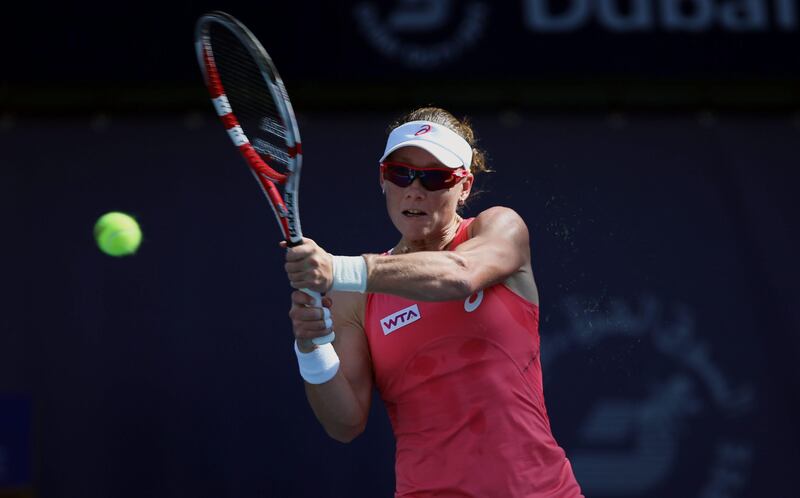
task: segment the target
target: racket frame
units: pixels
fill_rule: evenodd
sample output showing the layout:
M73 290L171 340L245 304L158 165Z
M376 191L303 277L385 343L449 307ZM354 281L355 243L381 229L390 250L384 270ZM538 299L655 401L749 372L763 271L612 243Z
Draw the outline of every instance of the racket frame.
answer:
M285 86L272 60L260 42L248 28L234 17L222 11L213 11L200 17L195 27L195 50L204 80L215 109L233 143L239 150L268 200L288 246L292 247L302 244L302 232L299 213L299 183L302 164L302 145L295 114ZM273 169L257 152L242 129L229 103L217 71L210 36L211 23L217 23L230 31L246 49L257 65L266 86L284 123L288 174L283 174ZM312 339L313 344L321 345L332 342L336 335L332 331L328 335ZM299 289L315 299L314 307L322 307L320 293L306 289ZM284 186L284 196L279 193L276 183Z
M232 16L222 11L216 11L203 15L197 22L195 33L195 48L203 76L216 110L233 142L237 146L270 204L287 243L291 246L302 244L302 231L299 213L299 183L302 164L302 145L295 115L284 84L272 60L260 42L246 26ZM258 154L235 118L235 109L232 113L216 69L209 31L212 23L217 23L230 31L246 49L258 67L266 87L270 93L283 122L287 152L287 166L288 174L284 175L274 170ZM284 185L284 196L277 191L276 183Z

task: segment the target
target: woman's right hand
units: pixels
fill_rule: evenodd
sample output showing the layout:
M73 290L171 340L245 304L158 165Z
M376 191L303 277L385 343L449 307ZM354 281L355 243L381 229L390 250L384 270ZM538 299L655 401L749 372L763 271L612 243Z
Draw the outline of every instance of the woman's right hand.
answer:
M332 303L331 297L322 296L322 307L314 306L314 298L303 292L295 290L291 295L292 305L289 312L289 316L292 320L293 332L300 352L309 352L315 349L312 339L324 336L332 332L333 326L330 310Z

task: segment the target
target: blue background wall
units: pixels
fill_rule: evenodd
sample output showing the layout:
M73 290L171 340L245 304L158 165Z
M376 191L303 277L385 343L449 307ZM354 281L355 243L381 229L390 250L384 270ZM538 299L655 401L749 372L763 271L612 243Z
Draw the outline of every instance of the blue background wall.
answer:
M42 496L389 496L393 485L393 444L386 416L377 401L366 434L348 446L327 439L306 404L291 348L288 293L272 215L216 122L204 113L203 118L23 121L3 132L4 326L0 341L0 389L29 396L33 406L34 483ZM535 271L542 294L542 334L547 399L555 434L569 454L588 496L791 496L792 471L798 463L797 402L797 249L794 156L800 131L789 119L719 116L712 122L681 115L506 115L474 115L474 123L496 171L479 184L487 192L471 204L467 215L497 203L517 209L530 225ZM390 114L306 115L300 119L307 151L302 196L304 231L336 254L384 250L396 241L376 181L376 162ZM97 252L90 233L96 216L113 209L134 213L142 224L146 238L136 257L115 260Z

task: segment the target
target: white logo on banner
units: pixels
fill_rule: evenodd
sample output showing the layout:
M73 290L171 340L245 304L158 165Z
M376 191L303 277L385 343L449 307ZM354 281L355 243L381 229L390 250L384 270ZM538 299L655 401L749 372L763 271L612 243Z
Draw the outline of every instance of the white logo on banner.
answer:
M690 1L666 0L523 0L523 19L527 28L536 32L552 33L577 31L595 23L606 30L613 32L643 32L661 30L669 32L705 32L716 28L732 32L764 32L776 28L783 31L797 30L797 0L752 0L732 2L722 2L715 0L694 0ZM687 9L686 4L692 7Z
M433 68L458 57L469 47L476 43L484 31L488 12L487 2L471 1L458 10L454 4L461 4L452 0L395 0L393 9L385 16L381 16L377 2L365 2L355 5L354 15L359 26L370 44L386 57L399 60L412 67ZM418 41L421 34L427 39L441 32L444 38L422 43Z
M565 304L569 326L567 331L548 331L542 334L542 369L558 369L564 362L559 355L589 352L592 362L606 361L606 372L613 370L615 362L629 370L625 386L618 386L609 393L587 387L587 393L595 393L577 431L579 442L568 450L568 456L586 496L647 496L671 483L680 482L686 463L680 459L682 442L692 439L692 443L707 450L706 456L696 455L694 464L707 466L702 471L705 480L694 495L703 498L735 497L745 486L754 454L753 445L743 433L748 426L747 417L753 412L754 392L749 383L734 389L714 360L708 344L697 337L693 313L684 305L675 306L672 313L666 313L663 303L652 297L642 298L635 306L622 299L610 299L608 312L600 313L598 302L588 306L577 297L571 297ZM627 351L647 349L647 358L632 354L596 355L599 346L607 346ZM704 431L702 441L692 438L692 424L706 420L714 431Z

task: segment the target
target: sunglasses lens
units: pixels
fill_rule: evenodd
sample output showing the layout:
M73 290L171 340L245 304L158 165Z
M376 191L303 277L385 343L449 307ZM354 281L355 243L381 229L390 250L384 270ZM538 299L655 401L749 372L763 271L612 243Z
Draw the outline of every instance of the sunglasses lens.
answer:
M408 187L413 181L414 177L410 168L394 165L387 165L384 170L384 178L398 186L403 187Z
M420 173L421 184L428 190L432 191L439 190L452 186L455 177L450 170L426 170Z

